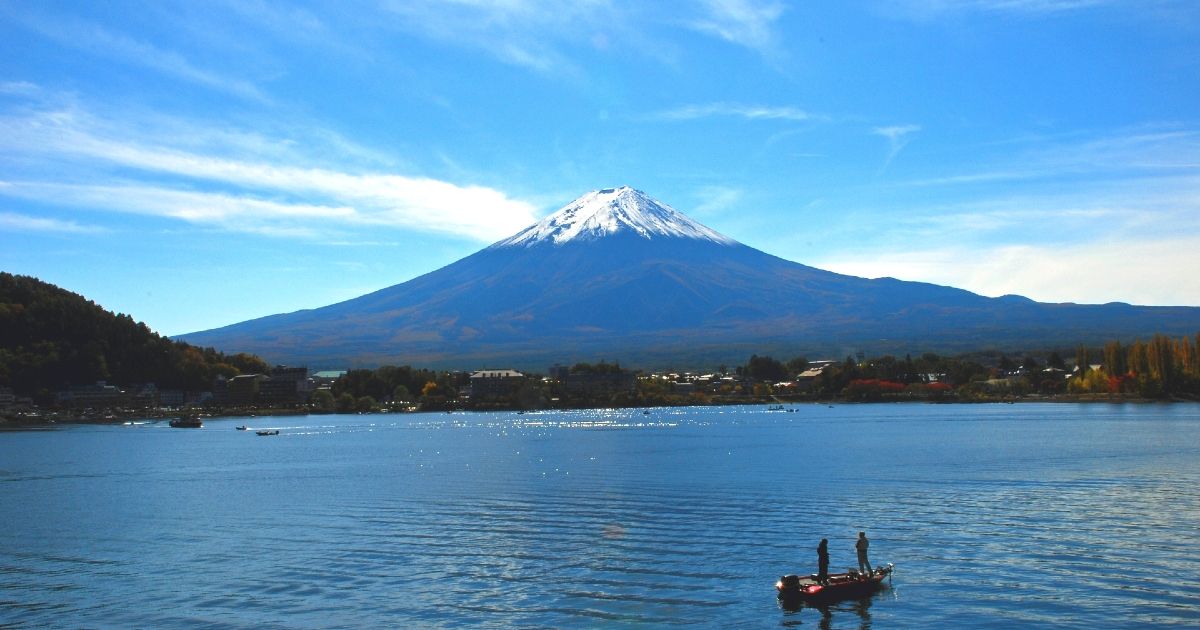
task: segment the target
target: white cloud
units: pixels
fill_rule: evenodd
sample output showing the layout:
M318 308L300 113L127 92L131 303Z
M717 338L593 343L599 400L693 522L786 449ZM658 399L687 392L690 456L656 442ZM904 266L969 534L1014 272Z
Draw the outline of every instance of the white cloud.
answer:
M90 234L106 232L105 228L97 226L82 225L73 221L66 221L41 217L36 217L10 212L0 212L0 231L19 232L39 232L85 234ZM11 188L11 186L0 186L0 188Z
M718 215L735 206L743 198L743 192L739 189L725 186L712 185L703 187L694 194L700 201L690 210L690 214L700 217L713 216Z
M1200 269L1200 131L1176 128L1136 128L1106 135L1027 139L1023 145L1004 144L1002 154L989 154L984 146L973 161L982 170L903 183L866 203L871 209L860 213L848 209L826 220L825 238L854 244L837 251L822 247L804 262L836 271L869 277L889 276L956 286L988 295L1016 293L1042 301L1125 302L1164 305L1200 305L1200 287L1194 269ZM910 134L902 127L876 130L885 139Z
M385 0L383 6L392 19L388 24L402 29L414 35L453 45L479 49L503 62L532 69L540 72L563 71L573 72L578 69L565 50L592 42L592 32L606 24L619 24L624 21L617 18L617 10L606 2L581 0L508 0L501 2L488 2L476 0Z
M704 15L692 21L691 26L701 32L708 33L726 41L752 49L767 55L775 55L779 39L774 25L784 10L784 5L778 2L770 1L765 2L753 0L702 0L701 5L705 11Z
M0 147L12 155L24 155L87 168L62 170L122 170L121 177L130 178L129 169L143 182L112 184L115 174L103 178L102 184L28 178L0 191L50 203L68 203L131 211L217 226L224 229L294 236L313 236L320 233L319 226L347 229L367 226L448 234L483 241L492 241L509 235L536 221L536 208L527 202L511 199L500 191L481 186L459 185L434 179L379 172L352 172L306 165L314 161L303 154L304 146L274 147L265 155L249 156L254 144L238 146L239 157L228 157L219 150L204 152L146 143L117 125L115 129L78 112L58 110L28 116L0 117Z
M770 57L781 47L776 22L785 8L781 2L750 0L702 0L697 3L619 3L606 0L507 0L496 2L481 0L384 0L383 6L391 18L383 24L420 37L451 45L479 50L503 62L545 73L582 74L585 67L578 59L581 52L594 51L633 53L663 60L675 59L670 30L682 28L754 50Z
M25 81L0 81L0 94L4 94L24 96L30 96L35 95L40 92L40 87L33 83Z
M884 163L884 169L888 166L905 146L911 141L911 135L922 129L919 125L908 124L906 125L900 125L880 127L875 127L871 132L887 139L889 144L889 152Z
M881 253L864 252L852 259L833 258L815 262L816 266L836 272L865 277L895 277L963 288L987 296L1018 294L1043 302L1103 303L1117 301L1146 305L1177 305L1200 306L1200 275L1190 272L1200 268L1200 234L1139 240L1108 240L1066 245L1010 245L990 247L950 247Z
M772 120L807 121L822 118L799 108L787 106L766 106L719 102L715 103L685 105L677 108L650 115L649 118L656 120L677 121L693 120L715 116L738 117L754 120Z

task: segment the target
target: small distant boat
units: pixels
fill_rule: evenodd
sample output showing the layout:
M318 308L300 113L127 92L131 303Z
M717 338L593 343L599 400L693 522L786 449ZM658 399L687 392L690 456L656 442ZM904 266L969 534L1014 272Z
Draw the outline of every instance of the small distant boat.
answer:
M256 431L256 435L261 436L266 436L279 435L280 431L278 429L274 430L260 430Z
M891 577L895 566L890 563L876 568L870 574L861 574L856 571L850 571L846 573L830 574L824 584L818 582L817 575L783 575L776 584L778 595L781 599L789 598L807 603L828 603L845 599L867 596L882 588L884 580Z
M247 430L248 428L247 426L243 425L236 427L236 430L243 431Z
M775 405L777 406L772 406L768 408L768 411L784 411L785 407L782 405Z
M197 417L181 417L169 421L169 426L175 428L202 428L204 423Z

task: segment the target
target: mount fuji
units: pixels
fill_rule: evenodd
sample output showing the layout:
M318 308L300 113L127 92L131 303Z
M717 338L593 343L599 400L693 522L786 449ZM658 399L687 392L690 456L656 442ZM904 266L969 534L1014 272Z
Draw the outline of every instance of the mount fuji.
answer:
M591 191L531 227L452 264L403 283L331 306L266 317L179 337L189 343L234 352L252 352L274 362L324 367L370 366L392 364L464 368L495 366L543 368L550 364L605 359L643 367L705 367L721 363L738 364L753 353L839 357L853 350L883 353L968 351L991 347L1026 349L1052 345L1059 347L1155 334L1190 335L1200 330L1200 308L1038 303L1016 295L990 298L955 288L889 278L867 279L829 272L772 256L731 239L630 187Z

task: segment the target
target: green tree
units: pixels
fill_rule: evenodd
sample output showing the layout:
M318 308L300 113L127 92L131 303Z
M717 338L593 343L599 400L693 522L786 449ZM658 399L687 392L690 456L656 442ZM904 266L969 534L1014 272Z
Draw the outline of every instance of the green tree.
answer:
M807 358L803 356L792 358L787 362L786 367L789 373L794 376L803 372L808 368L809 362Z
M768 356L764 356L752 355L745 369L745 374L754 381L765 382L776 382L786 379L788 374L787 368L780 362Z
M1047 359L1047 367L1053 368L1061 370L1065 370L1066 368L1065 362L1057 352L1052 352Z
M312 394L311 401L313 408L320 411L329 412L335 409L336 402L332 393L326 389L319 389Z
M1107 374L1115 376L1122 376L1128 373L1130 369L1130 365L1128 360L1129 350L1123 349L1119 341L1113 341L1106 344L1103 351L1103 365Z

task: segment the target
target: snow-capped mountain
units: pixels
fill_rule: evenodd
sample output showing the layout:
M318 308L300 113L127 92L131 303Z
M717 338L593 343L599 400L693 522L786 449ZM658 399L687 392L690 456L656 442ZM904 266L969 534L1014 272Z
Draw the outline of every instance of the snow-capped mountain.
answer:
M979 350L988 347L1034 348L1104 342L1154 334L1189 335L1200 329L1200 308L1109 305L1042 304L1016 296L988 298L955 288L884 278L872 280L837 274L778 258L729 239L631 188L589 192L532 227L445 267L406 282L331 306L267 317L182 336L182 340L231 352L252 352L274 362L333 368L394 364L471 369L488 365L543 370L550 364L607 359L642 367L710 368L721 363L737 365L754 353L778 356L841 357L854 350L893 354Z
M541 244L559 245L572 241L590 241L627 231L646 239L661 237L705 240L721 244L733 245L735 241L693 220L672 208L651 198L644 193L627 186L597 190L585 194L546 218L513 236L496 243L493 247L535 246Z

